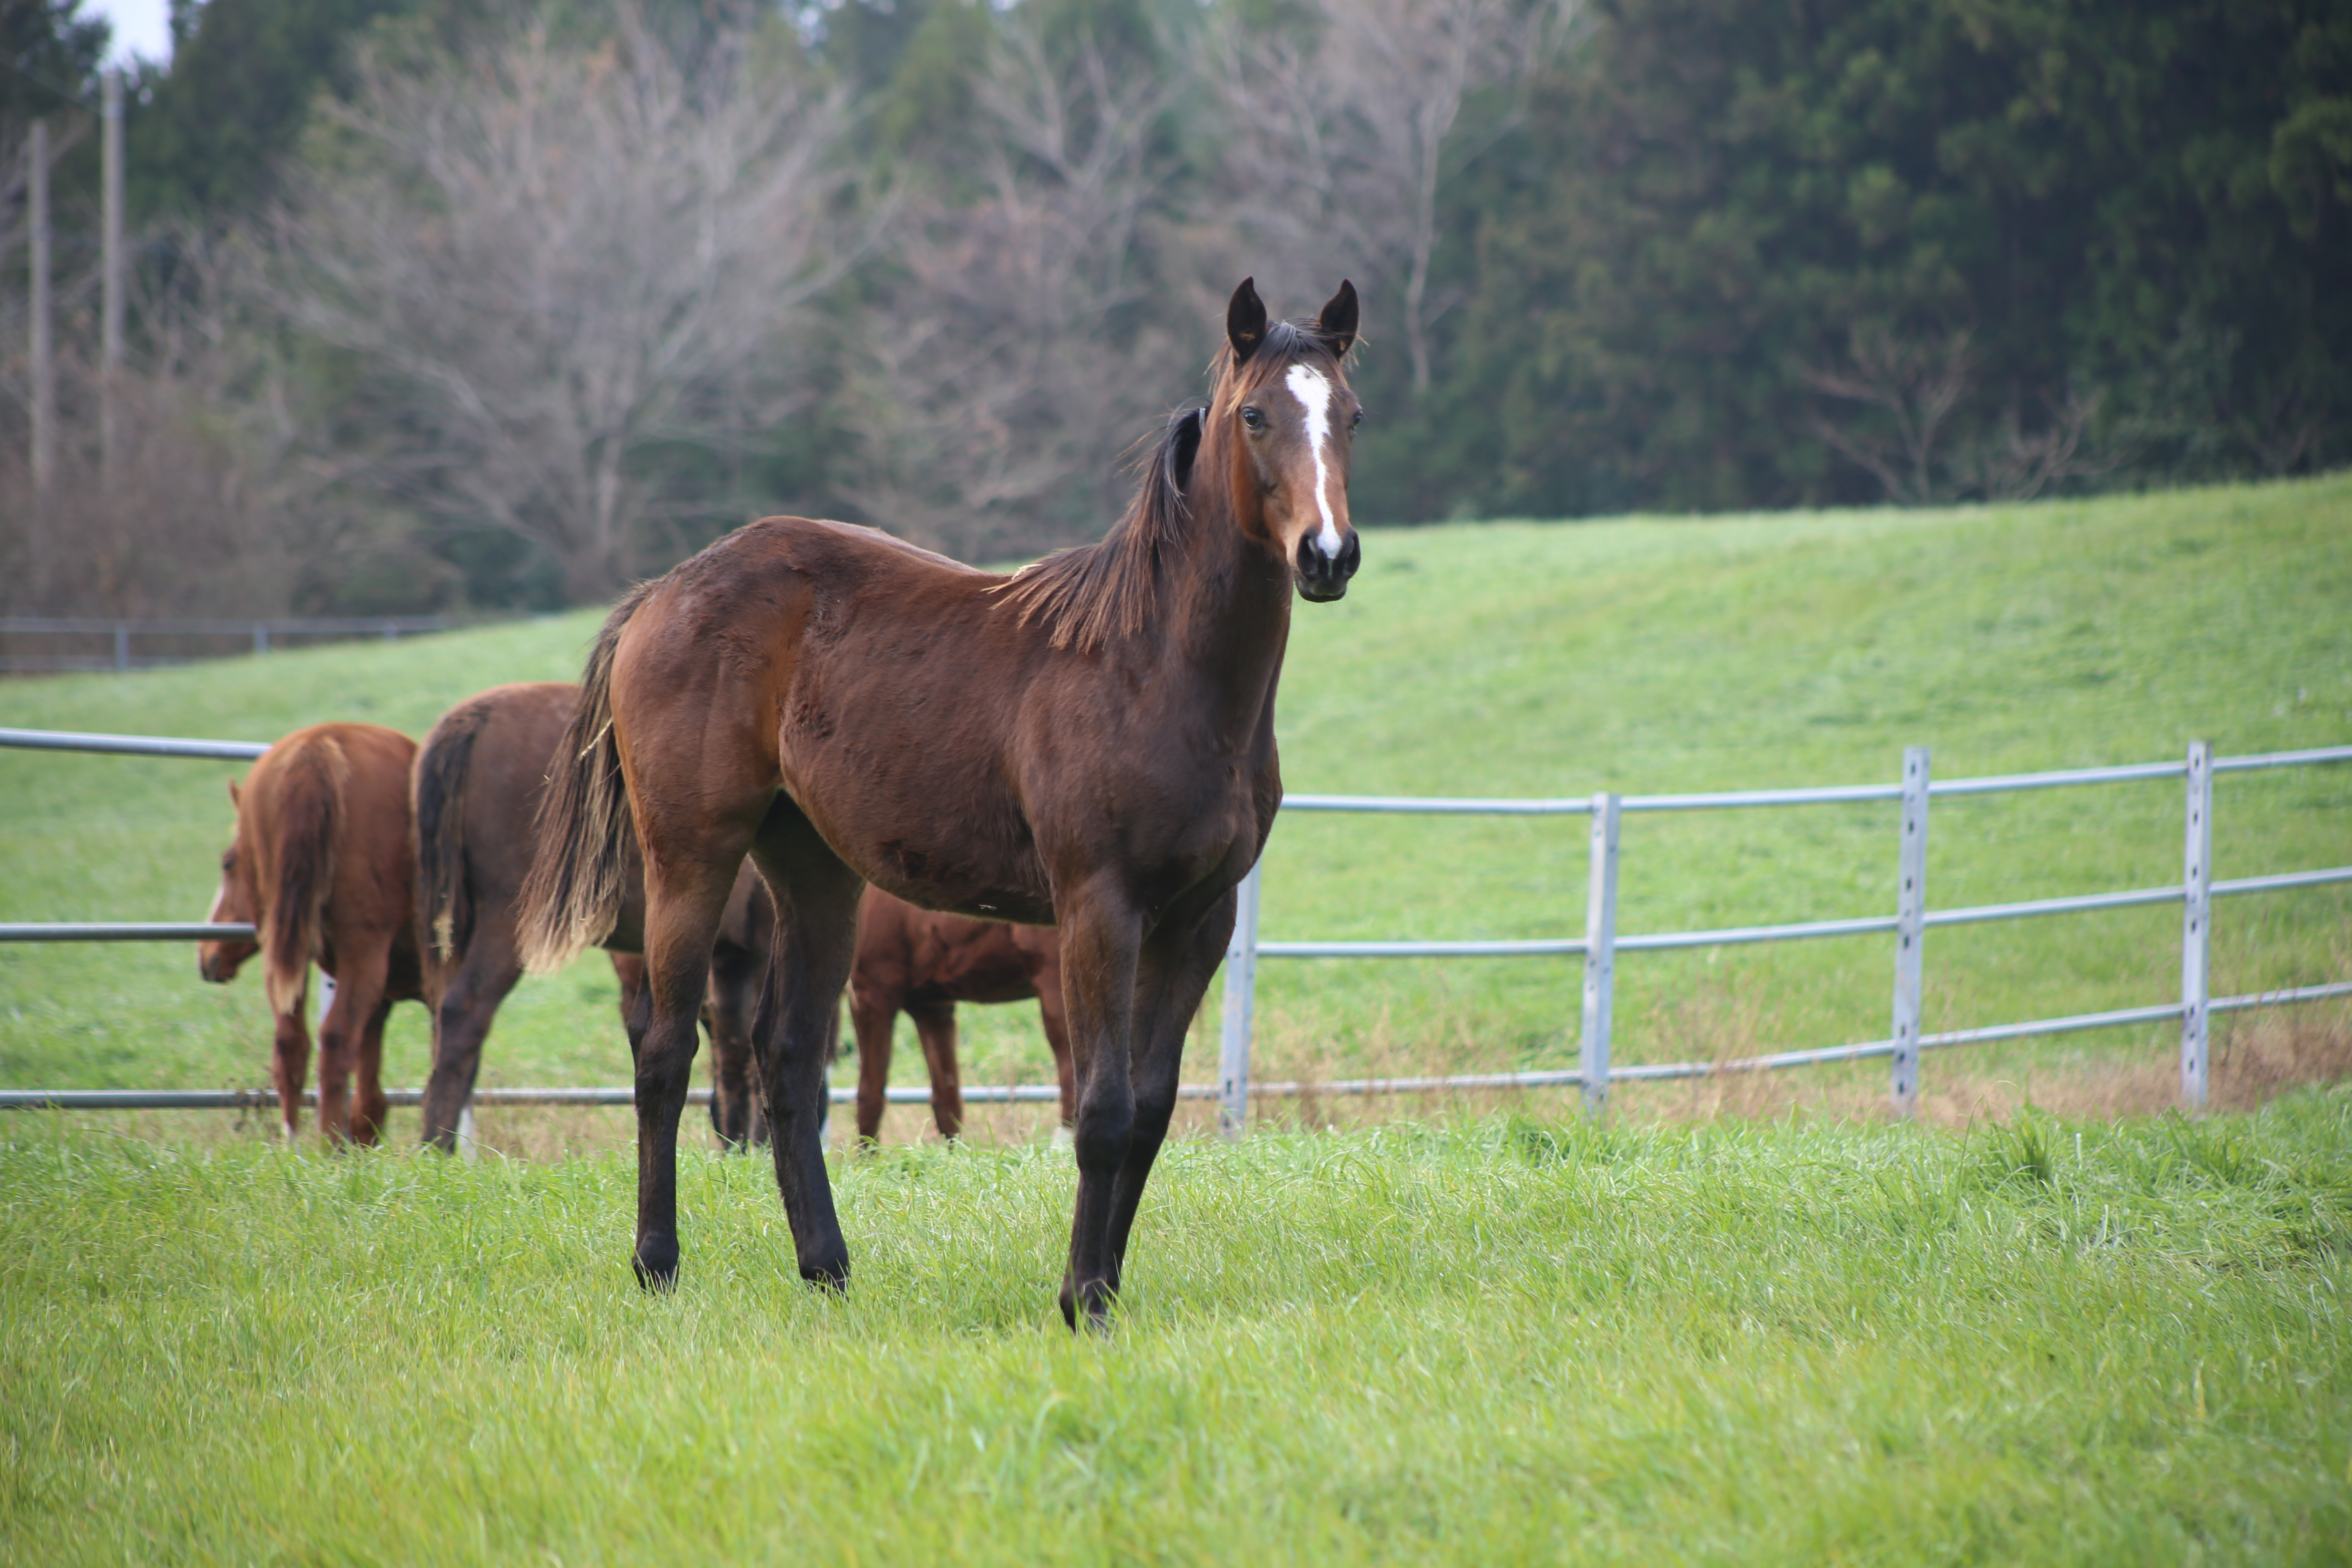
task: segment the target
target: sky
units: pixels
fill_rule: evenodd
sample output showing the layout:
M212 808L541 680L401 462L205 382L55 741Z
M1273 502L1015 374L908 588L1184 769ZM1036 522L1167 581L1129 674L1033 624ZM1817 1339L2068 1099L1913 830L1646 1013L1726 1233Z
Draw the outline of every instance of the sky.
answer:
M169 0L82 0L80 15L104 16L112 24L112 40L107 63L127 63L134 55L157 62L168 61L172 49L168 24Z

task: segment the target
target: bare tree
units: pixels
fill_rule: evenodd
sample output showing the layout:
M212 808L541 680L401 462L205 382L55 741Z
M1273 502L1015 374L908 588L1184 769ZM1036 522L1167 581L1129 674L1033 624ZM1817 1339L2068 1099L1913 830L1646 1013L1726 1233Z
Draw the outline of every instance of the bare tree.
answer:
M977 152L978 195L939 194L908 204L888 247L896 280L866 320L860 415L869 440L859 502L873 521L934 547L970 557L1024 552L1092 532L1125 489L1116 456L1180 391L1186 361L1179 334L1140 306L1154 291L1154 209L1165 194L1150 141L1171 89L1140 64L1121 68L1089 38L1064 39L1052 50L1027 16L1015 10L982 68L976 94L989 133Z
M250 261L237 247L187 230L143 235L141 249L171 256L171 267L135 272L133 353L112 379L118 438L110 472L99 438L100 368L87 331L60 348L60 437L58 468L46 507L31 505L32 479L17 442L0 449L0 514L19 524L0 532L0 601L14 609L137 616L167 614L270 615L316 605L375 540L367 517L333 493L342 472L331 456L325 431L288 392L272 339L248 311ZM87 307L97 288L94 265L66 278L66 295Z
M1899 505L1927 505L1948 493L1938 480L1938 447L1948 422L1973 384L1976 363L1965 329L1933 342L1908 338L1887 330L1859 327L1852 331L1846 363L1802 369L1804 379L1818 394L1877 411L1862 424L1816 416L1814 430L1825 443L1879 479L1889 500Z
M1202 68L1223 111L1230 140L1226 174L1235 216L1251 240L1281 252L1286 275L1321 275L1337 267L1373 282L1397 314L1417 396L1431 384L1433 326L1457 300L1433 286L1432 269L1441 228L1440 197L1444 178L1504 132L1517 116L1517 88L1568 32L1578 0L1301 0L1297 27L1250 27L1227 5L1202 33ZM1507 100L1472 127L1464 112L1478 95L1497 92Z
M386 385L383 479L433 513L507 530L548 552L575 601L607 595L638 568L642 522L666 502L642 460L652 444L686 438L710 443L778 418L803 395L803 378L779 373L789 328L857 253L857 233L840 214L838 153L850 121L843 97L762 62L755 30L726 32L692 69L683 68L625 2L605 46L588 54L562 47L542 20L467 56L404 67L362 49L349 98L321 105L332 133L315 145L281 225L280 309L319 338L362 354Z

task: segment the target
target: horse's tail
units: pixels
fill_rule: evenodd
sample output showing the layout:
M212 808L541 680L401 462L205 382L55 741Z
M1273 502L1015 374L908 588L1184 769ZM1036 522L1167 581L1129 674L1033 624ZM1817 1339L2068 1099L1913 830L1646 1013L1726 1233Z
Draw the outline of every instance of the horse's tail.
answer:
M336 853L342 828L350 763L341 745L331 736L316 735L303 740L277 770L277 879L262 935L267 993L273 1013L282 1016L298 1008L306 989L309 967L320 953L325 905L335 882Z
M537 814L534 858L520 896L519 939L525 965L535 973L557 968L611 933L625 892L626 851L633 831L618 747L613 733L610 681L618 637L656 584L646 583L629 593L612 612L596 641L583 673L580 702L560 742Z
M462 959L470 942L475 913L470 879L467 876L463 797L473 746L490 714L488 706L477 700L450 712L436 725L417 759L415 790L415 822L417 873L416 900L429 946L440 963L454 964Z

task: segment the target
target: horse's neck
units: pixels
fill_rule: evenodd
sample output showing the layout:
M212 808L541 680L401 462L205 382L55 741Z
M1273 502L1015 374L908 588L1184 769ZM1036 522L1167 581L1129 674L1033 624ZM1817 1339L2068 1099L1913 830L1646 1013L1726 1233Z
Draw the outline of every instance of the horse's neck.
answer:
M1178 660L1202 679L1212 697L1211 726L1242 750L1264 726L1274 698L1286 642L1293 593L1290 572L1244 534L1234 520L1230 494L1223 484L1200 486L1178 559L1172 562L1171 615L1163 626L1162 657ZM1211 452L1202 451L1199 471L1210 471Z

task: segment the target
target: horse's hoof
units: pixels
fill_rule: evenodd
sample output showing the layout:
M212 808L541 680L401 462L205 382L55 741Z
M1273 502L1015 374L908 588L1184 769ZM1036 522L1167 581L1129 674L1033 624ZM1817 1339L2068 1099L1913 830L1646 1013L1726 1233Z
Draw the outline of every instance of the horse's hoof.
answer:
M1076 1291L1066 1279L1057 1299L1066 1326L1076 1334L1082 1326L1098 1335L1106 1336L1110 1332L1109 1310L1114 1293L1098 1285Z
M664 1293L676 1289L678 1268L678 1250L674 1238L650 1238L640 1243L633 1255L632 1265L639 1284L649 1293Z
M799 1267L801 1276L806 1283L822 1290L835 1294L845 1293L849 1277L849 1264L846 1255L802 1263Z

